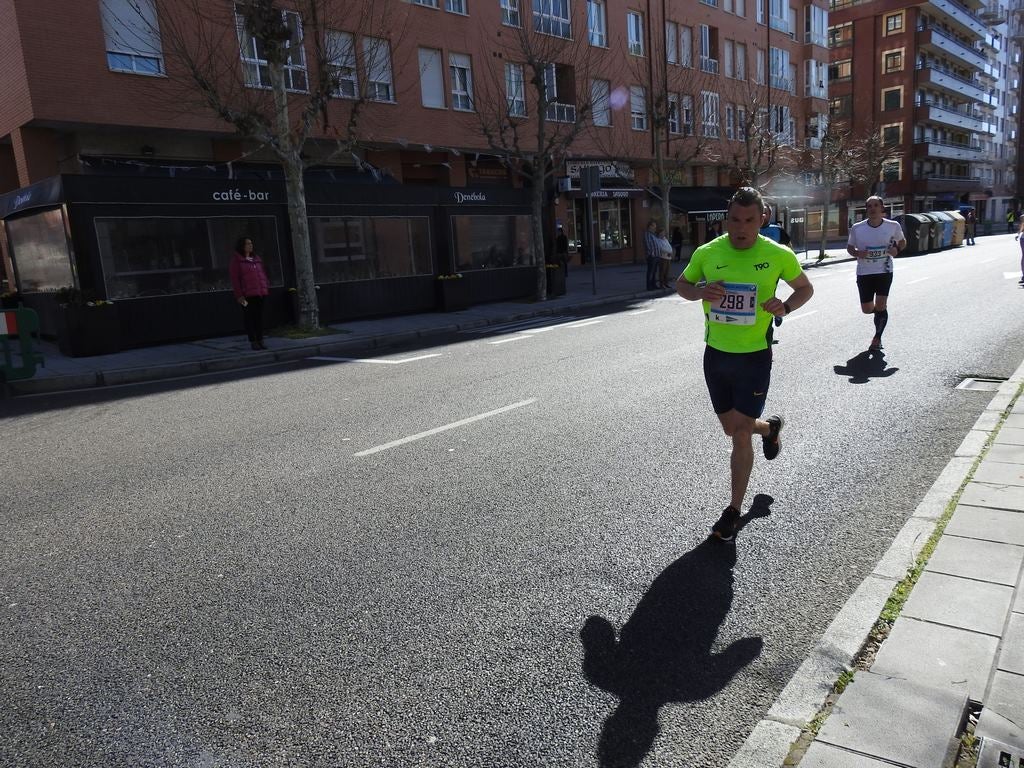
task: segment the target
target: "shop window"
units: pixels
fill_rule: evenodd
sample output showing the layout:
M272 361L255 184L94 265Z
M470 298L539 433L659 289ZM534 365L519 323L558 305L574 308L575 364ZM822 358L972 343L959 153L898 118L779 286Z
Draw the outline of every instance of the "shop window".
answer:
M236 240L244 235L252 238L272 285L281 285L282 281L276 222L274 216L254 217L168 218L145 217L133 218L95 218L95 226L108 299L121 299L226 290L231 288L228 269Z
M24 293L52 291L75 284L62 211L55 209L31 215L7 220L5 226L19 289Z
M527 215L476 215L472 216L452 216L453 248L456 271L466 271L525 266L533 265L535 261L533 252L531 218Z
M154 0L100 0L100 6L108 67L114 71L151 75L162 75L164 71L160 34Z
M317 282L326 283L415 276L433 274L429 221L426 217L310 217L310 227L314 261L314 275Z
M597 219L600 236L600 248L604 250L629 248L631 244L631 228L630 209L628 200L599 200L598 204Z

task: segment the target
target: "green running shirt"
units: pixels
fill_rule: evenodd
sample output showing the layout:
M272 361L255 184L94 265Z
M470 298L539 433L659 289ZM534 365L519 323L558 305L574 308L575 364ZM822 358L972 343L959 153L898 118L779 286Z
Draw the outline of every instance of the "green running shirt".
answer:
M723 281L729 285L730 294L722 307L713 309L707 301L702 302L705 315L705 340L707 345L724 352L739 353L757 352L768 348L773 316L760 306L775 295L777 283L780 279L790 281L802 274L802 268L793 251L763 236L749 249L739 250L732 247L727 235L723 235L696 249L683 273L684 279L695 284L703 280L710 282ZM756 285L756 302L753 292Z

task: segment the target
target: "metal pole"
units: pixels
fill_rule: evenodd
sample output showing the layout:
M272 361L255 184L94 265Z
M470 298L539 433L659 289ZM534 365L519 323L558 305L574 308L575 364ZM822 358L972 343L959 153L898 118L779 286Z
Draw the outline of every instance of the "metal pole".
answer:
M588 192L586 195L587 213L587 225L590 259L592 266L592 294L596 296L597 289L596 285L597 281L596 258L595 253L595 243L596 237L594 231L593 223L592 194Z

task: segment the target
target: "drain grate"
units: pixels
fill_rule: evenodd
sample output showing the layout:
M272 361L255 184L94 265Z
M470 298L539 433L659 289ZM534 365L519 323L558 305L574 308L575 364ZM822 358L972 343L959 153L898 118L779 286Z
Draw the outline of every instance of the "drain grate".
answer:
M988 391L995 392L1006 379L999 377L982 377L967 377L961 380L955 387L957 389L977 391Z

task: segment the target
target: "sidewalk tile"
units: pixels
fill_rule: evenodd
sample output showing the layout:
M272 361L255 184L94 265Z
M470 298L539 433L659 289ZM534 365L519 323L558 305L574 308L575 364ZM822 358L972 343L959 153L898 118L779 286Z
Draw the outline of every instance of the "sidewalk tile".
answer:
M902 614L910 617L984 633L997 637L1001 635L1013 595L1013 588L1002 585L981 582L924 571L904 606Z
M944 532L948 536L955 536L1024 546L1024 513L1004 510L997 510L960 504L957 506Z
M934 768L941 765L955 747L957 734L966 704L965 694L934 688L898 678L879 675L869 672L859 672L840 697L818 736L819 741L914 768Z
M1010 464L990 461L983 459L976 471L972 479L976 481L995 484L1015 485L1024 487L1024 464Z
M1006 444L1024 446L1024 428L1015 428L1003 426L997 434L994 442L997 444Z
M1024 412L1011 412L1007 417L1004 423L1005 427L1020 429L1024 429Z
M975 506L1024 511L1024 491L1018 487L971 481L966 487L960 499L960 503Z
M799 768L892 768L892 763L881 761L820 742L814 741L799 763Z
M962 577L1014 587L1018 580L1021 564L1024 559L1024 548L1014 545L949 535L943 535L925 568L926 571Z
M990 461L1006 463L1024 464L1024 451L1020 447L1007 444L993 444L985 456L985 461Z
M1018 729L1024 728L1024 695L1024 676L998 670L994 673L991 687L983 703L984 709L998 715L1004 720L1016 725ZM1020 733L1016 738L999 738L999 740L1016 747L1024 749L1024 733Z
M999 642L998 638L900 616L894 625L890 634L882 645L871 668L872 673L904 678L916 683L965 694L973 700L982 700L992 667L995 661Z
M1009 745L1018 745L1024 748L1024 724L1014 722L1007 719L996 710L986 706L983 709L975 731L976 736L986 739L994 739Z
M1006 631L1003 636L997 667L1000 670L1024 676L1024 614L1016 613L1011 613ZM1024 698L1024 688L1019 694Z

